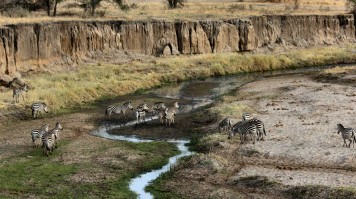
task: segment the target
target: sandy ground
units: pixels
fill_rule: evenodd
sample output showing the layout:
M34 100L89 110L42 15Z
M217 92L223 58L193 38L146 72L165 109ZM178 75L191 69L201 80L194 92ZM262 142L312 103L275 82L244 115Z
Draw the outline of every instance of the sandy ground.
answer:
M179 187L179 191L173 191L183 196L193 195L198 198L295 198L283 191L274 188L273 191L257 186L248 189L237 182L242 180L262 176L285 187L304 186L313 185L331 187L356 187L356 148L349 148L343 147L343 140L340 134L337 134L336 125L340 123L347 127L356 128L356 84L354 80L347 81L354 78L352 74L343 74L332 81L318 77L318 74L298 74L279 76L272 76L244 85L233 94L238 99L239 103L254 108L253 116L264 121L267 132L266 140L240 145L237 136L229 141L226 135L210 135L216 138L207 154L203 155L198 155L187 161L175 171L173 179L167 181L166 190L173 190L172 187ZM234 115L234 122L240 121L241 115ZM189 185L181 184L179 179L190 181ZM217 123L210 128L216 130Z

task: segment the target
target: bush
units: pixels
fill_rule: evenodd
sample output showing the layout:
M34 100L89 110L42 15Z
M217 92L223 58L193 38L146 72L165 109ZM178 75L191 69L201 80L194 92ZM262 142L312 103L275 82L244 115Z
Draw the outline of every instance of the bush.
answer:
M11 17L22 17L20 18L27 17L29 14L29 10L26 9L20 6L14 6L9 8L8 8L2 12L3 17L4 16Z

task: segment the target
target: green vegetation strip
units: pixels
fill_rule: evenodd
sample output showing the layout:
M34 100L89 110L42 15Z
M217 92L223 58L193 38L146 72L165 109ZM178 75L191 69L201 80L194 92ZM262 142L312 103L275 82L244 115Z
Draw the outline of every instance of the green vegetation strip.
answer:
M112 198L137 198L136 194L129 190L128 185L130 179L144 172L159 168L168 163L168 158L179 153L178 149L172 144L164 142L138 143L120 142L111 142L100 149L102 150L92 151L85 155L93 156L87 162L81 161L71 164L65 164L57 159L64 154L66 145L71 143L67 141L67 143L62 143L59 149L54 152L50 157L45 157L40 149L33 149L28 153L9 158L0 165L0 197L9 198L23 198L27 197L44 198L93 198L107 198L108 196ZM96 161L94 157L105 157L104 154L115 149L120 151L125 150L129 154L139 156L139 160L127 160L121 164L103 163ZM97 174L104 170L106 174L110 174L110 177L98 177L92 182L88 182L84 180L73 180L74 176L82 177L80 173L92 173ZM117 154L113 154L114 159L120 160Z
M353 46L343 48L339 47L328 47L298 50L294 50L281 54L244 53L210 54L161 58L151 62L134 62L122 65L104 64L100 63L92 65L82 66L75 71L65 72L58 72L46 74L41 74L25 78L30 85L31 89L27 94L27 99L19 104L19 108L24 107L35 101L44 101L50 106L52 114L80 107L99 98L110 98L121 95L132 93L138 90L150 89L168 83L213 76L229 75L247 72L255 72L291 68L318 66L329 64L348 63L352 63L356 61L356 55L353 51ZM5 111L12 102L12 94L10 90L0 94L0 110Z

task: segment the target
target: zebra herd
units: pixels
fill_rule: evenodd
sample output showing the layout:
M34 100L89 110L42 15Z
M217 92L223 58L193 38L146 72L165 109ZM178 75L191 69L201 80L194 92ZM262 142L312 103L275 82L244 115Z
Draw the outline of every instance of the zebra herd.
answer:
M56 145L56 140L59 139L59 132L64 129L63 128L62 126L58 121L53 129L49 129L49 124L46 124L41 127L42 128L37 129L33 129L31 133L32 143L33 143L33 147L38 147L42 142L41 148L43 148L43 154L47 156L49 156L50 153L52 153Z
M240 143L243 144L248 134L253 141L254 145L257 137L257 140L264 140L264 136L266 136L266 132L264 123L260 120L256 118L250 118L250 113L244 113L242 116L242 120L233 125L231 119L228 117L223 119L218 125L218 129L219 133L224 133L222 132L228 133L228 139L230 139L238 133L240 138ZM356 129L350 128L346 128L341 124L337 124L337 134L341 133L341 135L344 141L343 147L347 147L350 148L352 143L354 148L356 141ZM349 143L346 142L348 139Z
M260 120L256 118L250 118L250 114L246 113L245 112L242 116L242 120L232 125L232 122L230 118L226 118L221 121L218 126L219 133L224 132L228 133L228 139L230 139L237 134L239 134L241 144L243 144L245 141L248 135L249 135L252 140L254 145L257 137L257 140L264 140L264 136L266 136L266 132L264 123Z
M137 106L135 113L136 119L137 120L136 124L142 123L146 121L146 114L149 113L151 114L151 119L153 119L153 116L158 115L158 116L160 123L165 123L167 127L173 124L174 124L174 119L179 108L178 100L177 102L176 100L171 107L166 107L166 105L162 102L157 102L150 106L149 104L145 103L143 103ZM131 102L126 102L120 106L116 106L112 105L108 106L105 111L105 115L106 115L110 118L113 113L116 114L122 114L126 119L126 111L129 110L133 110L133 106L132 106Z

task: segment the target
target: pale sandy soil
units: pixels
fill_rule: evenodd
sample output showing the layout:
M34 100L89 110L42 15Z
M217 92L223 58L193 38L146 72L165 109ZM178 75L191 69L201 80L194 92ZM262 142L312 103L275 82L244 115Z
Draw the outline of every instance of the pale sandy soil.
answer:
M356 85L354 80L349 81L355 74L341 73L336 80L320 79L316 73L311 74L296 74L280 76L271 76L246 84L232 94L240 105L252 107L252 115L264 121L267 132L266 140L240 145L237 136L230 140L224 135L216 134L216 124L209 127L208 131L214 133L206 141L208 148L207 154L199 154L178 166L171 178L166 182L165 189L172 191L182 196L193 196L197 198L296 198L288 191L294 187L314 185L334 188L347 187L352 188L356 187L356 148L349 148L343 147L343 138L336 133L336 124L341 122L344 126L356 128ZM263 181L258 186L258 182L251 179L261 176L276 184L269 185ZM328 192L316 193L319 199L328 196ZM236 122L241 119L241 115L234 115L232 121ZM189 185L182 183L180 178L190 182ZM179 187L178 191L174 191L173 187ZM230 103L236 105L236 101ZM246 179L250 180L246 184Z

